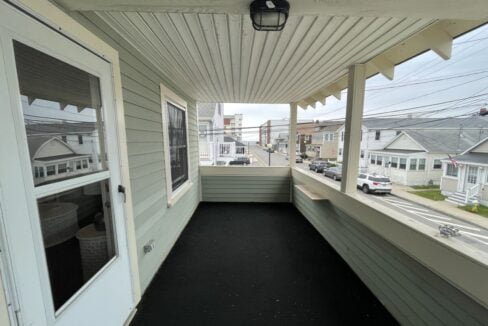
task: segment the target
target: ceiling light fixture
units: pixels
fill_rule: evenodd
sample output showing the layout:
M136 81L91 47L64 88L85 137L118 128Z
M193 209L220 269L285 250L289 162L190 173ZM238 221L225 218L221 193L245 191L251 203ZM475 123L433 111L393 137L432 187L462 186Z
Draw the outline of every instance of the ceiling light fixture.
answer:
M254 29L258 31L280 31L284 28L289 15L290 6L287 0L256 0L251 3L250 8L250 14Z

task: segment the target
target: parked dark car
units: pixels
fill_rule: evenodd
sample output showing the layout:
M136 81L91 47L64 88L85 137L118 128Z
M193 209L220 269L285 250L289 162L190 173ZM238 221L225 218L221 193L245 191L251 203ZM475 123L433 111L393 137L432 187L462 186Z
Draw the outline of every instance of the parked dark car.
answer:
M316 161L312 161L309 165L309 169L319 173L321 173L325 170L323 169L330 166L330 163L326 161L318 160L314 160Z
M296 159L296 163L303 163L303 159L299 156L297 156ZM289 157L287 156L284 158L287 160L289 160Z
M324 175L331 178L335 180L341 180L342 178L342 169L339 167L330 167L324 169Z
M239 157L234 160L229 162L229 165L246 165L250 164L250 162L249 158L245 157Z

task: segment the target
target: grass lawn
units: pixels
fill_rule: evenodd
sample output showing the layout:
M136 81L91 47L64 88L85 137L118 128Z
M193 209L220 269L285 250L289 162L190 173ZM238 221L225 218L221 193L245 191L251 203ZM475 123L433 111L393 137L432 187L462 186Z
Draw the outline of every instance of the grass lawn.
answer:
M488 207L481 205L480 205L478 209L478 213L476 213L474 214L477 214L488 218ZM459 208L460 208L469 212L470 212L475 213L474 212L471 211L472 206L459 206Z
M411 188L418 190L425 190L429 189L427 190L436 189L440 189L440 186L438 185L419 185L417 186L411 186Z
M429 199L436 201L441 201L445 199L446 197L442 195L440 190L423 190L419 191L410 191L410 193Z

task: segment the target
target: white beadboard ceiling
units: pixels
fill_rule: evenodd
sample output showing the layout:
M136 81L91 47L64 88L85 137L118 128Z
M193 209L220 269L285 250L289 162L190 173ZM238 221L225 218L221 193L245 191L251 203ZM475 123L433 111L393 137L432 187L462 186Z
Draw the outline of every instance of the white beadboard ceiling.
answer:
M315 93L347 73L347 68L350 64L365 62L409 37L432 23L431 19L410 18L291 16L283 32L257 32L253 30L249 16L237 14L98 11L97 15L117 31L184 91L200 102L285 103L297 102Z

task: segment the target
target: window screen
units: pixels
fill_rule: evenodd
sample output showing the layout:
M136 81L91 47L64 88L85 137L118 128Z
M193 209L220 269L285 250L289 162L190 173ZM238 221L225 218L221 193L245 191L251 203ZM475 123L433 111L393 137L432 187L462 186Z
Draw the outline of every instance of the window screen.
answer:
M435 159L433 165L433 169L441 169L442 167L442 163L440 159Z
M400 158L400 161L399 168L404 170L406 169L407 159L405 158Z
M409 169L412 170L417 170L417 159L411 158L410 161L410 165Z
M458 168L452 164L447 164L447 168L446 173L447 176L457 177L458 175Z
M186 126L186 112L167 101L168 127L168 135L170 151L171 175L172 187L173 191L179 188L184 182L188 180L188 152Z
M397 168L398 166L398 157L392 157L391 162L391 167L393 168Z

